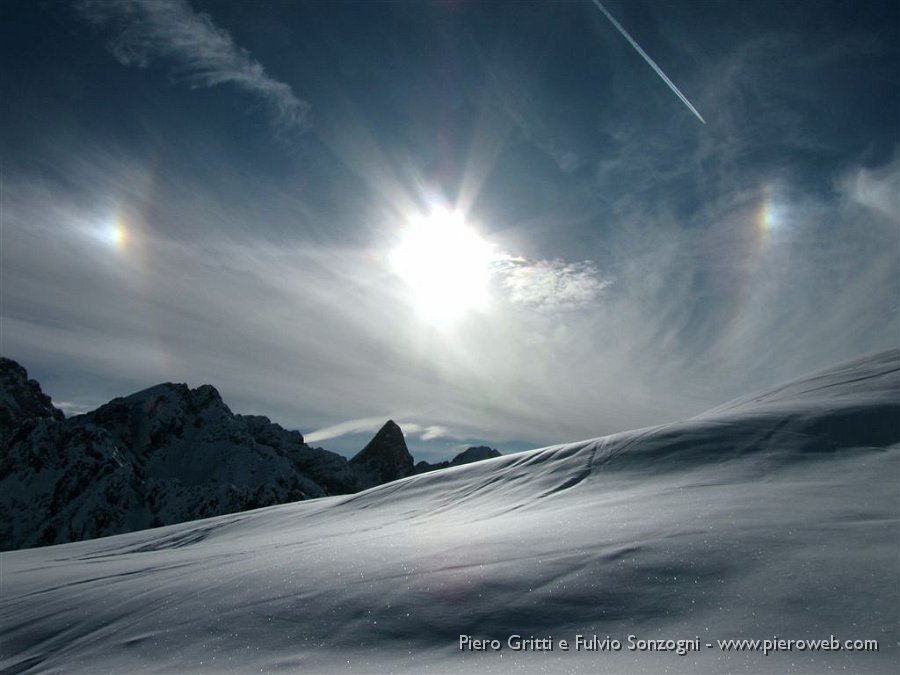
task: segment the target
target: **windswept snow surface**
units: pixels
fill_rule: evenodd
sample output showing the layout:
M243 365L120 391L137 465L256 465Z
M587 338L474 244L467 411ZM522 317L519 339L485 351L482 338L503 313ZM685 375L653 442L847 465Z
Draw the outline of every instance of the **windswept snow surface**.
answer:
M893 351L857 361L688 421L518 454L403 479L351 496L324 498L90 541L2 554L2 672L616 672L898 672L900 457L900 352ZM878 640L878 651L821 650L723 651L717 641L743 638L774 639ZM630 650L629 634L640 640L699 638L700 650L687 652ZM576 635L621 641L619 651L575 651ZM552 638L553 651L516 651L506 642L513 635L539 639ZM501 649L478 652L459 649L460 635L499 640Z

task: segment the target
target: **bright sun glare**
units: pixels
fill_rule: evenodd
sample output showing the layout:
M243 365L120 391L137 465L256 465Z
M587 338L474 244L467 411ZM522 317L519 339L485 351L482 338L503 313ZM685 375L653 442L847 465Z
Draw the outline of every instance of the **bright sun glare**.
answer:
M443 321L457 317L470 309L483 307L487 300L491 263L495 258L494 247L483 239L472 227L466 224L461 214L438 208L428 216L409 223L404 231L401 243L393 252L391 260L394 271L408 284L414 295L416 305L420 312L432 320Z

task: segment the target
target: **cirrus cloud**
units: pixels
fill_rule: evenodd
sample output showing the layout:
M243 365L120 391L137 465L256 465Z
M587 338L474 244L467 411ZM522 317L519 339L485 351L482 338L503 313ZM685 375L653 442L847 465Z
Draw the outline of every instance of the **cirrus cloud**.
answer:
M524 305L537 310L550 311L574 309L592 304L613 281L608 278L604 278L592 261L569 262L559 259L531 260L509 257L499 265L502 276L502 285L509 293L509 299L514 303Z
M228 84L264 99L275 123L281 128L305 127L311 106L296 96L290 86L269 76L261 64L245 49L237 45L227 31L215 25L208 15L195 12L186 0L82 0L76 7L87 20L97 25L110 27L113 32L109 45L112 54L123 65L144 68L157 58L171 63L173 76L188 83L193 89Z

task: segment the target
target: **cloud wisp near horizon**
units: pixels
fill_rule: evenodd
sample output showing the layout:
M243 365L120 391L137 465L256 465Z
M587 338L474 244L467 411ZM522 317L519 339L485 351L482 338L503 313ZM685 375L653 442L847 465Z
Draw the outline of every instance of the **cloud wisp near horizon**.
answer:
M10 77L3 88L0 260L0 345L74 413L165 380L215 385L235 412L264 414L330 449L350 455L390 417L402 424L417 459L439 459L468 441L512 449L575 440L687 417L731 399L857 355L897 346L900 287L900 155L895 8L873 0L854 9L835 3L818 4L816 29L807 26L809 5L719 3L689 13L681 6L650 2L609 7L705 110L705 127L676 104L590 2L534 4L257 3L119 0L109 3L77 2L69 8L6 4L23 30L1 48ZM463 236L412 250L421 262L412 281L391 264L412 227L442 210L457 211L467 223ZM444 296L457 293L458 313L422 307L421 275ZM465 288L478 293L477 303L458 296ZM286 144L276 137L289 128L297 131ZM265 110L245 106L254 96Z

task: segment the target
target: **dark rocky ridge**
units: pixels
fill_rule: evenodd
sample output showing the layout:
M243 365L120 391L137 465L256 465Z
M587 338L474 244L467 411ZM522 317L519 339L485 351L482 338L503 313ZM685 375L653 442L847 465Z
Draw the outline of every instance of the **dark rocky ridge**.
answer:
M308 446L300 432L286 430L263 416L234 414L210 384L191 389L185 384L164 383L112 401L86 414L66 419L34 380L29 380L25 369L10 359L0 359L0 551L59 543L115 534L309 498L350 493L414 474L414 465L399 425L389 420L366 447L350 461L338 454Z
M414 466L414 473L418 474L461 465L493 458L501 456L500 452L487 446L472 446L455 456L452 460L431 464L422 460Z
M301 433L289 431L263 417L234 415L213 387L205 385L192 390L183 384L166 383L116 399L87 414L67 419L55 415L25 419L10 431L0 459L0 542L4 549L68 542L332 494L353 493L362 487L361 479L342 456L305 445Z

